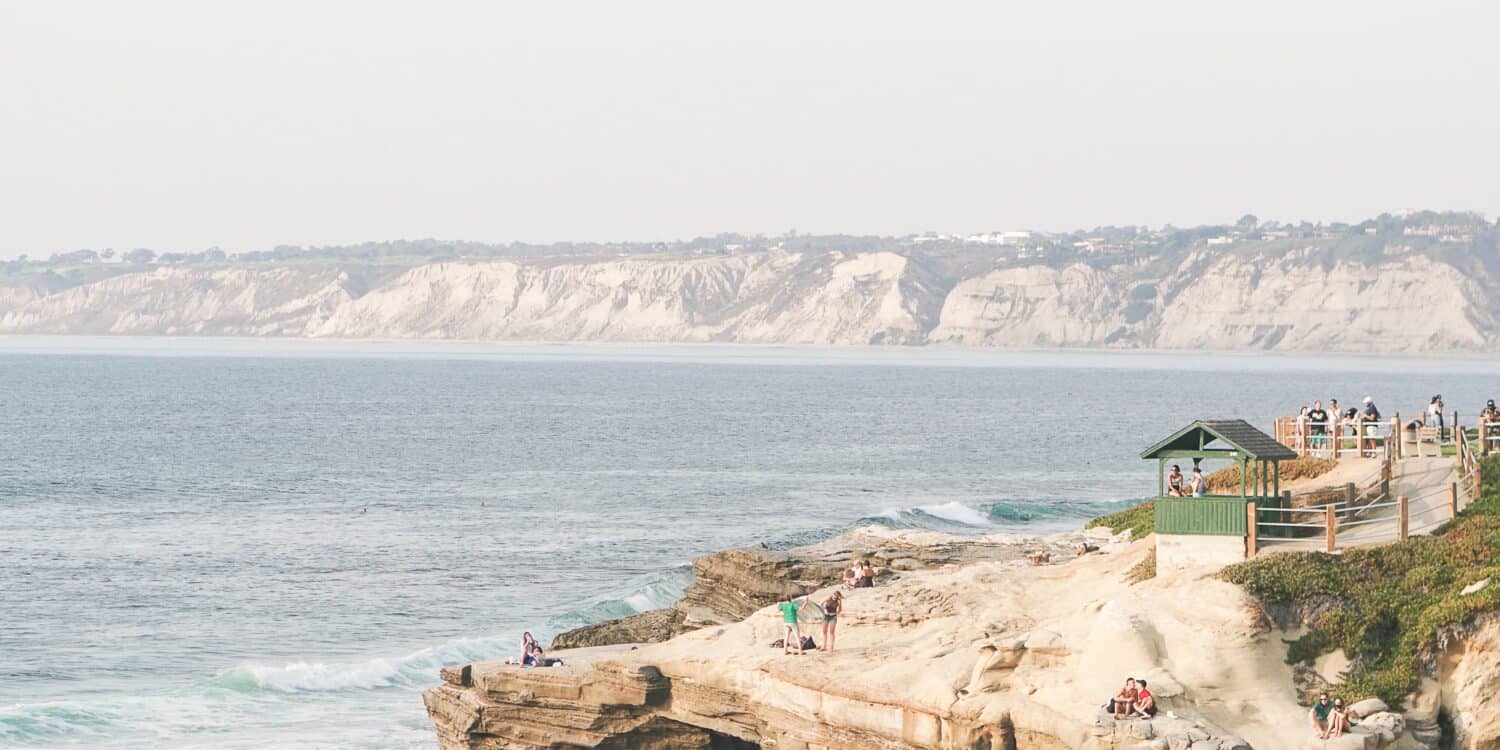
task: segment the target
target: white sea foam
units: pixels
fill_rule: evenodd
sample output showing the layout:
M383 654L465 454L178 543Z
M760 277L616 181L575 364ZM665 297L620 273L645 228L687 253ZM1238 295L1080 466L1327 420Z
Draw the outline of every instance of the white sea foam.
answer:
M968 526L988 526L992 524L982 511L957 501L951 501L946 503L931 505L917 506L916 510L934 517Z

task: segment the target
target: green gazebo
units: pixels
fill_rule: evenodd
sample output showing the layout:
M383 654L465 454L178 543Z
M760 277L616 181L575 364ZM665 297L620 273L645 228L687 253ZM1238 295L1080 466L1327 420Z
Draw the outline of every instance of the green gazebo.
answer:
M1186 535L1244 536L1248 533L1247 504L1254 501L1260 507L1277 507L1280 501L1279 462L1298 457L1295 452L1243 420L1199 420L1185 427L1141 453L1143 459L1158 461L1158 492L1155 501L1155 529L1158 534ZM1240 468L1241 485L1238 495L1213 494L1201 497L1171 497L1166 494L1166 467L1171 460L1190 459L1196 468L1204 458L1228 459ZM1253 471L1253 485L1249 479Z

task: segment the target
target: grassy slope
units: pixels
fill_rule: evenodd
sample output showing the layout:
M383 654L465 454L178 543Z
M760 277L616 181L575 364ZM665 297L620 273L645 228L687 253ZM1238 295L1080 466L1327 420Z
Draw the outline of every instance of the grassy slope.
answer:
M1472 622L1479 614L1500 611L1500 455L1483 461L1481 497L1437 533L1381 547L1347 551L1341 555L1307 552L1272 554L1225 568L1220 577L1242 586L1264 603L1291 606L1316 603L1317 618L1305 636L1289 644L1288 663L1308 662L1338 648L1352 659L1352 667L1343 677L1340 692L1352 699L1375 696L1394 706L1416 687L1419 663L1448 632ZM1154 504L1150 501L1088 522L1087 527L1105 526L1116 532L1129 528L1137 540L1153 532ZM1492 583L1477 593L1462 595L1462 588L1488 578ZM1146 574L1145 565L1132 578Z
M1412 538L1400 543L1331 555L1322 553L1285 553L1268 555L1226 568L1220 576L1245 588L1263 602L1290 606L1323 601L1307 634L1289 645L1288 663L1306 662L1339 648L1353 660L1350 670L1343 676L1340 692L1351 699L1376 696L1395 706L1417 686L1419 661L1436 647L1445 633L1472 622L1479 614L1500 609L1500 456L1484 460L1482 496L1435 535ZM1460 593L1464 587L1487 578L1493 583L1480 591L1466 596Z

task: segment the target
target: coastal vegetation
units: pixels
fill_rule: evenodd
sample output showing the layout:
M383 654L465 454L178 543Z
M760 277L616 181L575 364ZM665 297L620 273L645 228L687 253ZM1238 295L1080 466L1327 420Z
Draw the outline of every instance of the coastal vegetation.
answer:
M1383 546L1350 550L1340 555L1306 552L1267 555L1223 569L1221 577L1244 588L1264 604L1295 609L1309 627L1305 635L1289 643L1287 663L1310 664L1319 656L1341 649L1351 662L1337 689L1349 697L1378 697L1394 706L1416 688L1422 667L1450 637L1465 632L1483 615L1500 609L1500 456L1484 459L1480 496L1455 519L1433 534Z
M1086 523L1085 528L1105 527L1115 534L1127 530L1131 531L1131 539L1141 539L1153 533L1154 529L1154 501L1148 500L1139 504L1111 514L1093 519Z
M1336 459L1310 456L1302 456L1297 458L1280 462L1279 475L1282 482L1287 482L1318 477L1334 469L1338 464ZM1241 487L1240 470L1238 466L1232 466L1209 473L1205 478L1209 494L1239 494ZM1253 487L1258 477L1256 467L1252 465L1246 481Z
M1103 527L1110 529L1113 534L1129 529L1133 539L1142 539L1154 532L1154 503L1150 499L1139 504L1111 514L1095 518L1086 523L1085 528ZM1336 460L1312 457L1301 457L1281 462L1280 472L1282 481L1289 481L1320 476L1332 470L1337 464ZM1238 493L1240 488L1240 474L1237 465L1208 473L1205 478L1210 493ZM1249 479L1254 480L1255 476L1253 468Z

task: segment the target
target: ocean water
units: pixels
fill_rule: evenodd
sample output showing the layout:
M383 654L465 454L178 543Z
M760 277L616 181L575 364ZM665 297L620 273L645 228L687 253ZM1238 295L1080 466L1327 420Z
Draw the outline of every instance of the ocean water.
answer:
M435 748L419 695L443 664L513 655L523 629L548 637L563 628L668 604L691 579L691 558L734 545L807 543L864 522L974 533L1070 528L1155 490L1152 471L1138 451L1193 418L1239 416L1262 424L1315 398L1375 396L1386 412L1414 413L1435 392L1469 415L1496 389L1494 360L1472 360L741 347L526 346L0 337L0 748Z

